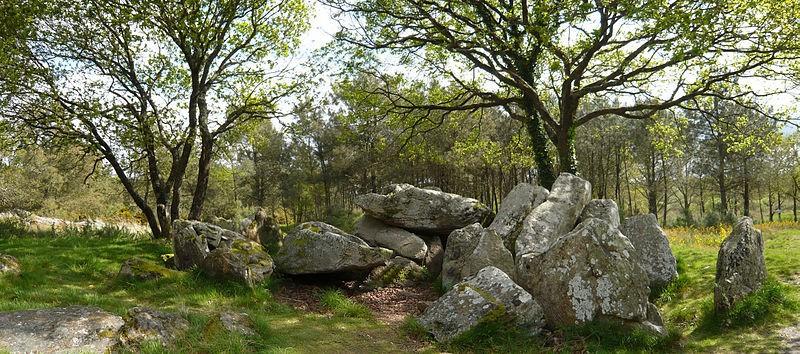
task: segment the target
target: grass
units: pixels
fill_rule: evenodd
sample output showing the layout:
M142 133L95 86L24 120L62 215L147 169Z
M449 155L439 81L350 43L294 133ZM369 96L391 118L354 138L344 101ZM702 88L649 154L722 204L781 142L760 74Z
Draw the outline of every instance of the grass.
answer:
M606 323L570 327L532 338L504 320L487 321L447 345L436 345L415 318L409 316L396 329L375 320L367 308L349 299L340 290L330 289L320 293L318 300L325 313L312 313L295 310L275 300L273 293L281 288L283 280L275 277L266 284L252 290L234 283L221 283L208 280L196 271L180 272L155 280L126 280L115 277L124 259L135 257L160 264L162 254L172 253L169 242L136 238L113 230L94 233L72 230L60 234L28 232L0 222L0 252L16 256L24 269L22 276L0 277L0 311L5 311L73 305L92 305L120 315L137 305L183 314L191 323L189 332L172 347L166 348L151 343L140 349L142 353L253 352L276 353L341 352L407 352L425 345L428 351L479 352L761 352L778 350L783 344L777 333L781 328L800 322L800 225L782 223L757 226L764 231L766 261L771 278L758 293L741 302L725 316L713 313L713 292L716 258L719 244L729 230L722 228L667 230L678 263L680 276L676 282L653 292L652 297L672 332L666 339L658 339L640 331L622 331ZM251 337L228 333L212 326L216 315L225 310L247 313L253 322L256 335Z
M234 283L220 283L208 280L196 271L179 273L173 276L147 281L130 281L118 279L116 275L122 262L127 258L136 257L159 263L161 254L171 253L171 245L162 241L135 239L120 233L100 233L96 236L81 233L39 234L23 231L9 225L0 225L0 251L18 257L24 273L17 277L0 277L0 311L7 311L75 305L97 306L115 314L124 315L130 307L143 306L182 314L191 322L190 331L172 347L166 349L152 343L141 350L146 353L253 352L277 353L340 352L400 352L408 348L410 340L390 328L366 317L336 316L298 311L274 300L271 290L281 285L271 283L252 290ZM221 331L208 331L207 327L219 312L229 310L247 313L253 321L257 336L245 337Z

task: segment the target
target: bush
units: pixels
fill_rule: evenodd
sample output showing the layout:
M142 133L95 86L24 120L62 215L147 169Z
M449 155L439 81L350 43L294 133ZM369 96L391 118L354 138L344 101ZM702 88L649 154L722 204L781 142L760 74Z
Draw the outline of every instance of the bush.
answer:
M320 302L321 306L333 312L334 316L350 318L363 318L367 319L372 318L372 314L366 306L355 302L346 297L340 290L329 289L322 292L320 296Z

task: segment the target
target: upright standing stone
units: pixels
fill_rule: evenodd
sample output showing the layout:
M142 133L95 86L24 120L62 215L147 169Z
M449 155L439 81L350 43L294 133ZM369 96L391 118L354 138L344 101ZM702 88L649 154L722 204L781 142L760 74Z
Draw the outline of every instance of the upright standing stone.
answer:
M658 224L656 216L651 214L628 217L619 229L631 242L636 250L636 257L647 273L650 283L650 288L660 288L665 286L675 279L678 275L677 271L676 260L672 252L666 235Z
M615 228L619 228L620 222L619 210L615 201L611 199L593 199L585 206L581 214L580 220L582 221L591 218L596 218L605 221Z
M492 229L484 228L478 223L453 231L448 238L448 246L445 250L442 272L442 284L444 288L448 289L465 278L473 275L487 266L493 266L501 270L513 279L515 277L514 260L512 254L505 247L499 235Z
M523 221L533 209L537 207L547 199L549 191L541 186L537 186L527 183L519 183L514 187L502 201L497 215L488 228L496 231L503 241L505 246L512 252L514 252L516 239L522 228Z
M719 311L728 311L736 302L760 288L767 275L764 257L764 249L761 231L754 228L752 219L748 217L742 217L735 226L731 233L723 242L718 254L716 273L716 281L714 295L715 308Z
M531 253L540 254L546 252L552 243L560 236L569 232L574 228L578 218L591 197L591 187L590 183L572 174L562 173L556 180L545 202L534 209L523 221L522 229L516 241L515 254L519 256Z

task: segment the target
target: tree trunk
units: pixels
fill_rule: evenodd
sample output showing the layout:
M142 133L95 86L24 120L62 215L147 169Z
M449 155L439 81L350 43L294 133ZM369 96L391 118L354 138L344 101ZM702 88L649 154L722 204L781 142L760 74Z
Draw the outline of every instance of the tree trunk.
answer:
M720 198L719 211L724 214L728 212L727 187L725 181L725 173L727 152L723 143L718 141L717 145L718 151L718 157L719 169L717 175L717 180L719 191Z
M201 216L204 203L208 187L211 166L213 155L214 138L211 133L208 126L208 110L205 91L198 96L198 122L201 139L201 149L198 164L198 172L195 189L189 216L189 220L199 220Z
M526 125L527 131L531 140L534 158L536 165L539 184L547 189L551 189L556 177L552 161L549 154L548 141L544 133L539 119L535 112L531 109L527 110L529 117L526 121Z

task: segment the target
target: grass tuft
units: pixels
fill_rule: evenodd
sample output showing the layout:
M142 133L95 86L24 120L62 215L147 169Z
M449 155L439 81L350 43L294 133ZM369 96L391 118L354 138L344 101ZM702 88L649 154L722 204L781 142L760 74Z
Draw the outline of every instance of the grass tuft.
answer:
M411 315L407 315L400 326L400 331L410 338L417 340L428 340L432 338L432 337L426 328L421 324L417 318Z
M320 305L332 312L335 316L340 317L353 318L372 319L372 312L365 306L355 302L345 296L340 290L334 289L330 289L323 291L320 295Z
M668 327L668 334L662 337L642 328L611 321L598 320L580 325L568 326L562 329L564 340L569 343L584 343L588 352L607 351L620 351L641 352L664 351L676 348L681 338L681 332Z
M735 303L729 311L722 313L715 310L712 297L702 303L702 316L698 328L702 331L717 332L725 328L736 328L763 324L787 312L798 310L798 302L789 296L790 288L771 277L764 282L761 288Z

